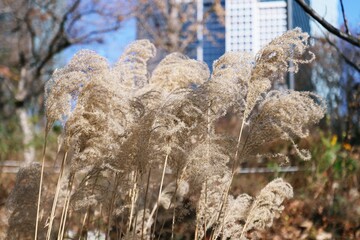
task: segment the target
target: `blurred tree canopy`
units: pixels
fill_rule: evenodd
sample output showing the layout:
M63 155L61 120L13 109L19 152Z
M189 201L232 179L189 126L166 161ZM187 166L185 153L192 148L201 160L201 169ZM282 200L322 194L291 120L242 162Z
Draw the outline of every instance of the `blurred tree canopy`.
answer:
M219 35L211 32L207 28L207 22L215 19L224 25L225 23L225 10L221 0L208 0L204 1L190 0L139 0L138 3L134 8L133 14L137 21L137 39L145 38L151 40L157 49L157 54L154 58L150 60L149 69L152 70L159 61L168 54L174 52L179 52L194 58L196 57L196 48L201 40L199 38L203 33L209 41L215 42L214 35L219 38L224 38L223 34ZM206 3L206 8L203 7Z
M134 11L138 24L139 33L138 34L140 38L145 37L151 39L156 47L163 50L167 53L178 52L188 54L189 52L189 47L198 41L198 35L199 31L207 32L205 24L210 14L215 14L220 22L225 23L225 11L220 0L209 0L207 1L210 7L204 12L198 12L199 8L202 9L202 1L192 0L170 0L166 1L162 0L140 0Z
M0 105L0 121L1 127L0 136L6 136L17 133L22 132L22 144L25 162L34 161L35 151L32 143L34 138L34 116L38 116L43 110L44 97L43 92L45 82L50 76L53 70L57 55L73 45L86 44L102 41L103 34L119 29L123 20L130 17L135 17L142 28L147 34L142 37L153 40L158 49L168 52L178 51L183 52L187 50L190 45L196 43L198 31L203 27L204 19L199 19L196 14L197 1L193 0L183 1L174 1L142 0L137 2L122 0L99 1L95 0L69 0L65 1L53 0L0 0L0 7ZM210 10L223 18L223 11L218 0L214 0L213 5ZM8 130L9 121L17 121L19 128L15 130L14 125ZM0 145L9 145L8 142L0 142Z
M330 115L329 117L330 121L329 126L333 133L337 135L342 142L356 144L360 144L360 59L360 38L358 29L352 29L349 27L343 1L339 0L343 22L341 27L335 26L330 23L303 0L295 0L301 7L313 20L324 28L327 32L323 32L324 38L315 38L313 46L313 51L317 57L317 61L314 62L310 70L312 76L313 82L302 79L301 82L305 88L304 90L316 90L327 99ZM309 71L305 71L301 72L308 75Z
M208 17L215 14L220 22L224 22L225 12L220 0L209 0L211 6L203 14L199 14L197 10L199 6L197 0L140 0L136 2L123 0L100 1L96 0L69 0L65 1L53 0L0 0L0 139L0 145L5 149L18 149L15 143L3 142L12 138L8 135L16 134L16 141L21 140L21 144L24 150L24 160L29 163L35 159L35 153L32 144L34 137L34 123L42 109L44 100L43 93L44 83L50 76L53 70L57 55L73 45L101 42L104 33L115 31L120 28L124 18L133 17L137 20L138 38L149 38L160 51L154 63L164 54L176 51L189 55L189 50L194 49L198 41L198 35L200 31L205 35L207 34L206 23ZM334 133L342 140L353 143L360 140L359 111L360 94L359 79L359 49L356 45L347 43L343 41L336 42L327 38L314 40L313 50L317 56L317 60L310 66L302 67L296 77L296 90L316 90L325 96L328 101L330 116L329 125ZM346 26L347 30L337 29L342 33L350 34ZM17 125L8 123L15 120ZM353 34L352 38L357 36Z
M316 58L311 67L314 90L318 92L326 98L328 106L329 118L328 127L338 136L340 141L352 144L359 144L360 138L360 73L357 67L359 65L360 49L344 41L340 40L335 43L327 37L323 38L316 38L312 47L312 51L316 54Z
M27 163L33 161L35 156L34 149L31 144L34 134L34 126L30 120L39 110L43 104L43 91L44 83L52 71L55 56L72 45L101 41L102 33L114 31L120 28L124 13L118 9L124 9L125 1L92 1L72 0L68 1L50 0L0 0L0 91L0 107L2 124L6 124L6 121L16 115L23 133L24 159Z

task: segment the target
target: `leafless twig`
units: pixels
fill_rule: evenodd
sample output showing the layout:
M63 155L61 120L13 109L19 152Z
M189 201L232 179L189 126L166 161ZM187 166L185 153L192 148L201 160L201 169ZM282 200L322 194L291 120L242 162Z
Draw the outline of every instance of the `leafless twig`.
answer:
M339 53L340 57L344 59L345 62L359 72L360 72L360 67L358 63L356 63L342 52L336 44L330 39L329 34L326 34L323 30L322 32L325 37L325 40ZM321 40L320 38L312 37L317 40Z
M329 36L325 36L325 38L330 45L336 49L336 50L348 65L349 65L355 69L359 72L360 72L360 66L359 66L355 63L349 58L339 49L335 43L330 40Z
M341 9L344 22L345 29L347 34L350 35L351 35L350 30L349 32L348 24L344 9L343 1L341 0L340 1Z
M305 0L295 0L303 9L308 14L319 23L326 29L333 34L346 41L357 47L360 47L360 39L338 29L331 24L322 17L312 8L303 1Z

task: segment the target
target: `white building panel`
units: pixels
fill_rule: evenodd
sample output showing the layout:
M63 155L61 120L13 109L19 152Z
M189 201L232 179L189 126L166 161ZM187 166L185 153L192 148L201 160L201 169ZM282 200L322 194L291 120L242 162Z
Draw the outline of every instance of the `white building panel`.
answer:
M226 0L226 51L239 51L256 52L263 46L277 36L279 36L287 30L287 6L286 1L271 1L263 2L256 0Z

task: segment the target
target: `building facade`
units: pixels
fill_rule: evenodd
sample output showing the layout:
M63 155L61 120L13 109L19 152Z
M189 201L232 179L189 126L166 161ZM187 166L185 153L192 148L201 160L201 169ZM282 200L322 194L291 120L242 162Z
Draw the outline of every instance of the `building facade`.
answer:
M285 1L267 1L245 0L227 0L226 5L226 51L239 51L256 52L263 46L274 38L287 30L287 5Z
M199 9L198 13L200 18L199 21L203 20L203 16L201 15L209 13L204 20L205 22L204 30L207 33L201 32L197 35L201 38L199 38L199 44L197 54L197 59L203 61L208 64L211 69L213 61L217 59L225 53L226 49L226 40L225 33L226 31L224 23L221 22L216 14L210 11L210 9L213 3L213 0L204 0L200 2L200 6L198 3L198 9ZM221 4L224 9L225 7L225 0L221 0Z
M211 69L212 62L228 51L243 51L255 53L274 38L280 35L290 29L297 27L301 27L303 31L310 32L310 19L306 14L294 0L222 0L221 3L225 9L225 24L223 24L214 16L210 16L206 23L207 34L199 33L199 45L197 53L197 58L207 63ZM212 0L203 0L201 6L200 13L205 13L211 4ZM223 35L222 39L217 36ZM305 1L309 4L309 0Z

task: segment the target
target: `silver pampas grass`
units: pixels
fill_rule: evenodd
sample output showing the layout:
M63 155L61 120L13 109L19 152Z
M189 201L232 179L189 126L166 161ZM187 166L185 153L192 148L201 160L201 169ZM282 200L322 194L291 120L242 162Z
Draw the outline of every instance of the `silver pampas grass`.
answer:
M155 55L157 49L147 40L139 40L128 46L116 64L112 68L104 58L91 51L81 51L63 68L56 71L46 87L46 113L49 132L54 121L60 121L63 127L61 148L64 153L61 172L51 214L42 207L42 214L48 214L50 221L44 226L41 220L39 229L47 229L47 239L63 239L69 227L66 223L70 213L72 217L77 216L81 219L80 238L89 227L89 219L96 216L106 216L102 227L96 230L105 234L107 240L114 233L118 239L152 239L161 238L164 221L171 221L171 234L166 236L173 239L175 226L182 216L181 212L189 205L196 209L196 220L194 229L195 239L246 239L251 232L269 227L284 208L283 202L293 196L292 186L281 179L275 179L265 186L255 198L245 194L231 196L230 187L241 163L259 154L269 154L261 151L264 145L277 140L288 141L302 159L309 160L311 156L308 151L299 148L296 143L300 139L308 136L310 127L317 123L325 114L324 105L320 97L312 93L303 92L270 90L274 82L281 80L286 72L296 72L300 63L310 62L314 56L307 51L308 35L299 29L294 29L275 39L267 45L254 57L247 53L229 52L214 62L212 76L205 63L191 59L179 53L173 53L164 58L152 73L148 72L147 61ZM217 122L232 109L241 127L237 135L221 134L216 130ZM35 188L33 182L38 182L38 173L33 166L27 171L19 171L19 180L26 173L31 174L30 188ZM23 185L16 185L12 196L23 194ZM11 220L9 233L20 225ZM23 204L12 197L12 206ZM303 59L303 53L308 53L310 59ZM40 217L33 216L33 221L39 221ZM280 152L272 156L284 157Z

